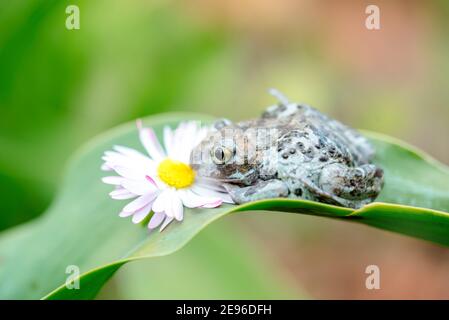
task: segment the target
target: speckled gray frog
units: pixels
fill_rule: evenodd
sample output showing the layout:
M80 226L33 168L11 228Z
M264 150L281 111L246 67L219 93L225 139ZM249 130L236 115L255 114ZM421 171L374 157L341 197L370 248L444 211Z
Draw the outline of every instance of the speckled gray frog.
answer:
M208 135L191 153L191 162L199 178L220 183L229 193L232 199L238 204L262 199L282 197L299 198L353 208L358 208L373 201L380 193L383 183L383 170L370 162L374 154L374 149L367 139L356 131L304 104L291 103L277 91L271 91L279 100L278 104L270 107L257 119L235 123L225 120L216 121L214 128Z

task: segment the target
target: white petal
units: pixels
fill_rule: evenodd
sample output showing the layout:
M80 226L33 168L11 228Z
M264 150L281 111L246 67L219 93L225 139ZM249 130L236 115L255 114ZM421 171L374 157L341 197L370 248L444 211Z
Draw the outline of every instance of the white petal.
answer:
M219 198L203 197L196 194L191 190L187 189L183 190L182 189L177 191L184 205L185 206L189 208L194 208L201 207L207 205L211 205L216 203L219 202L218 206L219 205L221 204L221 199Z
M201 196L209 197L220 198L223 202L232 204L234 203L232 199L228 193L214 191L195 184L191 188L192 191Z
M192 147L196 147L207 135L210 128L206 127L203 127L199 129L196 135L196 138L194 142L194 146Z
M126 218L124 217L128 217L134 214L134 212L128 212L122 211L119 213L119 217Z
M168 217L176 218L180 222L183 218L183 207L182 202L175 189L170 188L163 191L161 195L157 198L153 205L153 212L165 212Z
M159 212L155 212L149 222L148 227L149 229L153 229L159 226L162 222L166 216L165 213Z
M207 203L201 206L203 208L215 208L220 206L223 202L223 200L220 199L216 200L217 201L211 203Z
M156 135L152 129L150 128L143 128L141 124L139 126L139 134L140 140L142 144L150 156L153 160L159 161L165 157L165 154L158 140Z
M173 195L171 199L171 209L172 213L176 220L181 221L183 220L183 204L180 198L175 191L171 194Z
M102 163L101 170L104 171L112 171L112 168L105 163L103 165Z
M120 185L124 179L122 177L116 176L107 176L109 177L104 177L102 178L102 182L106 184L116 185Z
M195 121L190 121L186 122L182 122L176 129L174 134L173 143L173 158L188 164L190 160L190 154L193 149L206 137L208 130L207 128L202 128L199 122ZM172 155L169 156L172 157Z
M151 211L151 207L152 203L150 201L150 203L146 205L142 208L135 212L132 218L132 222L136 224L139 223L145 219Z
M120 166L117 166L113 167L114 171L124 178L137 180L145 178L146 173L136 168L132 168Z
M101 158L106 161L106 159L111 158L113 158L120 154L117 152L109 150L108 150L104 152Z
M108 194L110 195L112 199L118 200L122 200L134 198L138 195L132 193L125 189L118 189L116 190L115 190Z
M152 210L155 212L162 212L166 211L167 203L169 203L169 195L170 197L169 189L162 191L157 197L152 206Z
M155 168L156 164L154 161L145 155L138 151L127 147L119 146L115 145L114 148L117 151L122 155L126 157L137 165L143 167Z
M184 140L188 133L186 132L187 124L186 122L181 122L175 130L174 132L173 139L173 146L172 151L170 157L174 159L179 161L184 162L185 155L185 151L184 149L186 145Z
M205 179L201 177L197 177L197 178L195 181L195 185L203 188L206 189L223 193L228 193L223 185L216 182L214 182L208 179Z
M166 218L160 229L160 232L164 230L167 226L167 225L171 223L174 219L175 218L171 217L166 216Z
M159 178L158 179L156 175L153 176L147 175L146 174L145 178L147 181L151 183L154 187L158 188L158 186L162 184Z
M141 170L146 170L144 169L150 170L150 169L154 170L156 166L155 162L148 157L142 156L138 156L126 155L113 151L106 151L104 156L102 158L107 166L112 167L119 166L129 168L138 168Z
M172 157L171 156L173 152L173 132L171 128L167 126L165 126L163 130L164 142L165 149L168 157Z
M149 203L152 202L157 195L157 191L152 193L146 194L139 197L124 207L123 210L125 212L131 212L133 213L142 208Z
M128 191L137 195L142 195L147 193L154 192L156 189L155 185L146 179L140 180L129 180L127 179L123 181L121 185Z
M117 145L116 145L112 148L115 150L124 155L130 156L145 157L146 157L145 155L138 151L134 149L123 146Z
M134 159L114 151L106 151L104 156L102 156L102 160L104 160L106 164L107 165L111 167L117 166L132 167L137 165L138 166L142 166L142 164Z
M184 122L180 124L176 130L175 134L175 138L177 143L176 150L177 148L177 160L188 163L190 158L190 154L194 146L194 142L196 139L196 135L198 126L195 121L190 121L188 122Z

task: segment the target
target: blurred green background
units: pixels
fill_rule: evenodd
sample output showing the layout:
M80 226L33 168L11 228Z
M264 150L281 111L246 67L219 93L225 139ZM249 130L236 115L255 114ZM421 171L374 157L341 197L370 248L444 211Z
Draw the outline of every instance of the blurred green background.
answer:
M151 1L147 0L113 1L0 0L0 231L34 218L44 211L54 196L67 161L78 147L95 135L120 123L151 114L169 111L196 111L237 120L258 116L274 99L267 94L267 88L276 87L294 100L308 103L352 126L390 134L420 147L444 163L449 163L449 89L449 3L445 1L341 1L337 2L304 0ZM303 216L280 214L245 215L233 216L212 226L184 249L170 257L125 265L102 291L100 298L374 298L449 298L449 252L437 246L357 225ZM365 289L365 266L376 263L382 270L382 289L374 292ZM365 8L369 3L380 6L381 29L373 32L365 28ZM65 8L71 4L80 6L81 30L67 30ZM251 273L256 280L245 282Z

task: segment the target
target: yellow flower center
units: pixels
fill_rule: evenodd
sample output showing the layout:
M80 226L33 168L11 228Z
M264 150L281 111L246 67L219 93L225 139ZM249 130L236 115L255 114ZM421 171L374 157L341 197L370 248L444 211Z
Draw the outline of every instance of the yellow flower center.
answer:
M158 165L157 171L159 178L168 185L174 187L178 189L187 187L191 185L194 181L195 177L195 171L188 165L182 162L169 159L165 159Z

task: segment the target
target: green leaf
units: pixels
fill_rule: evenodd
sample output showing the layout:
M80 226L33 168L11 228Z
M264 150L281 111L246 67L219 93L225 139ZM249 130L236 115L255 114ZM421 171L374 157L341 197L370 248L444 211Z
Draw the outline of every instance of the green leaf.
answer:
M104 286L96 298L103 299L252 299L303 299L307 297L290 278L286 276L282 266L263 251L257 250L260 246L266 247L250 234L247 228L240 226L240 218L236 217L218 220L203 230L182 249L170 255L154 259L144 259L136 263L127 264L116 273L111 281Z
M0 298L38 298L44 296L49 299L93 299L105 282L124 264L130 261L146 258L167 255L181 248L209 224L225 215L238 212L264 210L290 212L323 216L357 222L435 242L444 245L449 245L449 214L445 212L449 210L449 175L446 167L411 147L393 139L376 134L368 134L377 148L376 162L385 170L385 186L377 202L356 210L307 201L284 199L271 199L237 206L227 205L214 209L198 209L186 210L184 221L180 223L173 223L162 233L154 232L149 235L146 228L116 217L124 203L108 199L110 187L99 182L104 173L99 170L102 153L116 144L126 145L141 150L137 136L135 125L131 123L121 126L102 135L87 145L76 155L69 168L59 195L46 214L31 223L4 232L0 238ZM143 123L154 128L159 136L165 123L174 127L180 120L191 119L210 121L209 117L193 114L167 114L145 119ZM65 271L68 265L78 265L82 272L80 290L68 290L64 284L67 275Z

